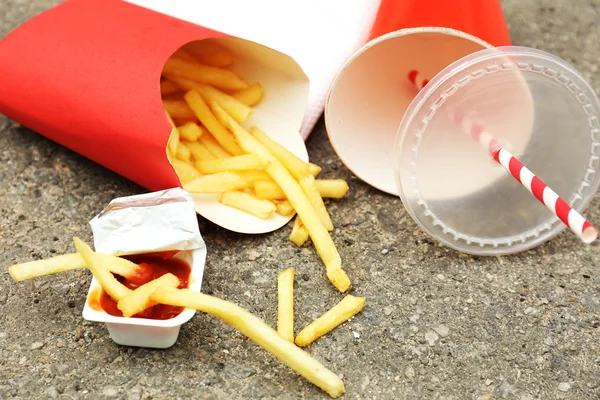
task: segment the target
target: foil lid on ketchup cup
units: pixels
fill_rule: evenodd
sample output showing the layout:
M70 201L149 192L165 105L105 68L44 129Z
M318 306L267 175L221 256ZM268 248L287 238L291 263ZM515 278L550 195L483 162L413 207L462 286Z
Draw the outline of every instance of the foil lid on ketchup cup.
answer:
M195 217L194 202L189 194L180 187L167 190L113 199L106 208L90 221L96 252L121 256L147 254L168 254L172 258L188 265L190 269L187 289L200 292L207 251ZM104 310L93 306L101 294L101 284L93 277L82 314L85 320L105 323L111 339L120 345L155 348L168 348L176 342L181 326L195 315L196 310L187 308L177 315L168 319L156 319L136 317L127 318L110 314Z
M159 83L164 64L173 53L188 43L204 40L215 42L231 51L236 60L231 68L250 82L261 82L266 95L245 125L259 127L303 160L309 160L300 132L307 104L309 82L301 67L291 57L255 42L197 25L120 0L69 0L24 23L0 41L0 112L52 140L104 166L152 191L180 187L181 183L167 156L166 146L173 129L166 117L161 99ZM272 231L286 224L292 217L275 216L263 221L218 203L218 196L193 196L197 212L213 222L233 231L248 233L260 233Z

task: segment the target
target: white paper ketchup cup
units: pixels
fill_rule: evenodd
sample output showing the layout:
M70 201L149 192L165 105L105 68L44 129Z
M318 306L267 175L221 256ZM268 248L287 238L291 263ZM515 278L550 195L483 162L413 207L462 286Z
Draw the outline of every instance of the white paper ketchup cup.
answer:
M183 190L176 188L158 192L115 199L97 216L90 223L94 236L94 244L97 252L116 255L127 255L152 253L179 250L172 258L186 262L190 268L188 289L200 292L207 251L196 221L193 199ZM176 342L181 326L193 317L196 310L187 308L173 318L162 320L145 318L114 316L94 306L101 291L100 283L93 277L82 314L84 319L91 321L105 323L111 338L115 343L126 346L157 348L168 348Z

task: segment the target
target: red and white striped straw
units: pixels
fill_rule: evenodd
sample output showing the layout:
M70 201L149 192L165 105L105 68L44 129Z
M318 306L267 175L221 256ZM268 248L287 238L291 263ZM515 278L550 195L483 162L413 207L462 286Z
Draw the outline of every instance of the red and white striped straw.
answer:
M429 81L428 79L423 79L420 75L420 73L416 70L412 70L408 73L408 77L411 82L419 91L424 87L426 86Z
M503 167L536 198L552 212L586 244L594 242L598 236L598 230L588 221L532 172L507 150L500 143L492 134L484 129L484 125L473 116L460 111L453 111L454 121L461 126L464 132L468 134L491 154L494 160ZM412 70L408 77L420 91L424 85L419 87L411 77L418 77L419 73L411 75Z

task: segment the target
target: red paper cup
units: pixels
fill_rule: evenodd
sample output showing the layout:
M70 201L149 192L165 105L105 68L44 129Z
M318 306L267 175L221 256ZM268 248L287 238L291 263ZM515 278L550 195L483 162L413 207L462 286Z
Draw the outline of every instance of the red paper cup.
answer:
M400 123L407 108L417 93L415 86L408 78L409 72L415 70L419 72L420 82L431 79L439 72L453 62L467 55L486 48L510 44L510 40L499 0L403 0L382 0L370 37L372 39L349 58L332 83L325 108L325 120L330 141L341 160L355 175L376 188L394 195L398 194L393 171L393 144Z
M167 157L166 147L172 128L166 117L161 100L159 82L163 64L181 46L196 40L212 40L229 49L237 56L233 69L251 82L260 81L265 90L265 98L255 110L247 124L260 127L304 160L308 159L303 140L298 133L301 125L308 98L308 78L292 58L262 45L177 19L120 0L69 0L25 23L0 41L0 112L43 135L85 156L152 191L182 186ZM234 209L220 205L213 196L195 196L197 211L210 220L231 230L248 233L268 232L284 225L290 219L277 216L272 220L263 221Z
M500 0L432 0L428 1L422 0L381 0L379 10L370 35L370 40L400 29L420 27L439 27L450 28L470 34L483 40L495 46L503 46L510 45L511 41L501 6Z

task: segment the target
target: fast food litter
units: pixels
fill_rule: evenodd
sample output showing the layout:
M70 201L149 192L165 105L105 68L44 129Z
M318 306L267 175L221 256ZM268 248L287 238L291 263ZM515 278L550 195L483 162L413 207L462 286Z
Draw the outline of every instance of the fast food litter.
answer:
M361 311L366 303L366 298L362 297L357 297L350 295L346 295L341 301L325 313L303 329L296 337L295 342L298 346L304 347L309 345L317 339L330 331Z
M260 319L232 303L199 293L206 251L198 228L191 194L213 194L219 196L217 202L263 221L276 214L289 218L297 213L289 239L299 247L311 238L325 266L327 277L340 292L347 292L351 282L341 266L341 258L329 233L335 229L323 198L342 198L348 190L347 182L339 179L314 179L323 170L317 165L301 159L256 126L244 127L266 94L260 82L249 82L228 67L235 64L235 57L226 50L209 44L205 50L202 46L188 46L175 52L164 66L160 88L165 113L173 128L165 151L184 188L116 199L91 221L95 249L77 237L73 239L77 253L13 265L8 269L14 280L19 281L81 268L88 268L93 276L83 314L84 319L106 323L111 339L122 345L165 349L175 343L181 326L191 318L197 310L210 314L228 323L335 399L345 391L341 378L298 347L298 341L305 346L342 323L350 307L343 301L295 337L294 326L294 267L281 271L277 278L278 305L276 329L269 327ZM359 308L354 304L353 315L361 310L365 299Z

